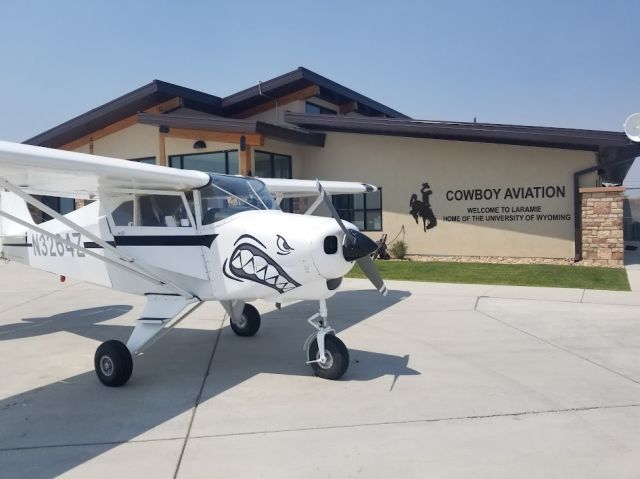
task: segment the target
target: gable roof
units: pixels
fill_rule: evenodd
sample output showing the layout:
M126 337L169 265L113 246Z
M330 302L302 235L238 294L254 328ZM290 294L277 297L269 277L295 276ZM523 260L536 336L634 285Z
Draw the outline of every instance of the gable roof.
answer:
M303 67L299 67L292 71L225 97L221 102L226 114L233 114L260 104L269 102L274 97L279 97L312 85L320 86L320 97L332 102L341 104L353 101L358 103L362 113L372 116L382 115L395 118L409 118L409 117L391 108L316 73Z
M27 140L23 143L34 145L57 148L83 136L88 135L109 125L176 97L181 98L185 107L207 112L213 114L218 114L222 113L221 98L194 90L158 80L153 80L152 82L117 98Z
M57 148L159 104L177 97L181 99L184 107L218 116L225 117L241 111L273 100L273 98L297 91L311 85L317 85L320 90L320 96L340 104L352 101L356 102L363 113L373 115L384 115L401 118L409 118L404 115L384 105L313 72L301 66L295 70L239 92L222 98L195 90L159 80L154 80L150 83L117 98L27 140L23 143Z

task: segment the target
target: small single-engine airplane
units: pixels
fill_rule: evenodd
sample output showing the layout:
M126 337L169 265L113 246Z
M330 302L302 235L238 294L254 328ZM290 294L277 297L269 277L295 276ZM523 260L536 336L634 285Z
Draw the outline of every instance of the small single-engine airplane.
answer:
M266 299L278 303L296 300L318 300L320 311L306 320L316 329L305 342L308 362L318 377L337 380L346 372L349 362L348 350L329 325L326 300L334 295L344 276L357 262L379 292L386 294L386 288L369 256L378 246L353 225L340 219L331 201L330 194L368 193L377 190L373 185L349 182L272 179L212 174L137 163L123 160L0 141L0 234L4 255L9 259L50 272L127 292L147 296L146 305L126 345L114 339L100 344L94 356L94 367L99 380L107 386L122 386L132 376L133 359L206 301L218 300L229 315L231 328L238 336L253 336L260 328L260 313L248 301ZM31 195L48 195L96 201L63 216ZM277 205L283 198L318 196L303 215L282 212ZM27 204L53 218L36 225ZM310 215L323 202L334 218Z

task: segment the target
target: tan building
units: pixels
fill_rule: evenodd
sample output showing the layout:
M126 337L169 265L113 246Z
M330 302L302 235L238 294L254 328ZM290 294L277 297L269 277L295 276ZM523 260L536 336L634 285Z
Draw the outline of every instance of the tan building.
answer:
M640 154L638 145L630 143L623 133L523 126L414 120L373 100L306 69L299 69L223 98L157 80L26 141L25 143L154 163L165 166L233 174L314 179L362 181L379 185L381 192L369 195L333 197L340 214L377 240L383 233L404 238L411 254L457 256L522 257L579 259L583 251L580 187L600 187L604 182L621 183L634 158ZM617 259L619 244L607 254L604 243L592 245L606 260ZM72 207L68 201L51 199L63 211ZM303 208L303 201L282 205L286 208ZM616 231L616 218L608 226ZM600 233L592 229L596 243ZM614 230L606 239L618 237Z

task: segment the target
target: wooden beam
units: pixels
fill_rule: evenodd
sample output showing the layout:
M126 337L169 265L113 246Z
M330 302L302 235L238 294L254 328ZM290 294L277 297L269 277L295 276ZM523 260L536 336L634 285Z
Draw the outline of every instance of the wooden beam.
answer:
M170 138L178 138L194 140L216 141L218 142L239 144L241 136L245 136L246 145L259 146L263 146L264 142L264 138L263 135L254 133L234 133L205 130L177 128L171 128L167 136Z
M155 163L159 166L167 166L166 147L166 138L167 134L159 132L159 153Z
M351 101L346 103L339 105L339 113L343 115L346 114L353 112L357 110L359 105L356 101Z
M174 110L183 106L183 99L179 97L175 97L171 99L150 108L143 112L150 113L166 113Z
M239 150L239 158L240 174L244 176L252 176L251 159L251 150L252 150L251 146L247 145L244 151Z
M231 118L246 118L275 108L277 103L278 108L280 108L287 104L299 100L303 100L320 94L320 88L316 85L311 85L302 89L280 97L278 97L274 100L270 100L265 103L258 105L231 115Z
M112 134L131 126L137 123L137 113L107 126L59 147L59 149L66 150L74 150L88 143L90 144L94 141ZM182 98L176 97L145 110L148 113L164 113L173 110L182 106Z

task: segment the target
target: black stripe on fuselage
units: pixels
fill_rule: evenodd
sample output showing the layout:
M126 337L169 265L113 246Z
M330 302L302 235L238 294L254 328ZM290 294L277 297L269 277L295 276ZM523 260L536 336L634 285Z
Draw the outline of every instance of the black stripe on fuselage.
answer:
M3 243L2 246L5 247L31 247L32 245L32 243Z
M213 242L218 235L213 233L212 235L178 236L118 236L114 237L114 241L107 241L111 246L201 246L210 247ZM94 242L84 242L84 248L101 248L101 246Z

